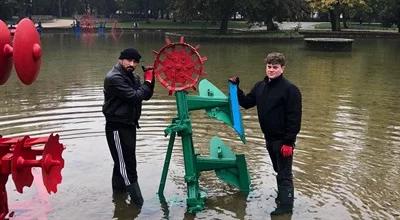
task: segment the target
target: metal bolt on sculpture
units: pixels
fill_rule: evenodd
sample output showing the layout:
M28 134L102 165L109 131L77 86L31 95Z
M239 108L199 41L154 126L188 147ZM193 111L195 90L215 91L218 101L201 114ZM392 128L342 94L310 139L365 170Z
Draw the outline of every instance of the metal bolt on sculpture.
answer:
M191 213L195 213L204 209L204 202L205 198L204 194L200 192L199 185L199 177L202 171L215 171L217 176L223 181L240 189L241 192L248 194L250 190L250 179L244 154L235 154L219 137L215 136L210 140L210 157L201 156L195 153L194 145L192 135L192 128L190 116L190 111L205 109L209 117L222 121L234 129L245 144L245 135L242 123L237 97L237 86L229 83L229 88L230 96L228 97L211 83L205 79L201 80L199 84L199 96L190 96L186 90L191 88L195 89L200 77L205 75L203 65L207 58L200 56L198 52L199 46L194 47L184 42L184 38L181 37L179 43L172 43L167 37L166 44L159 52L155 51L156 57L154 63L154 72L157 79L169 92L169 94L175 93L177 108L177 117L173 119L172 124L165 129L165 136L171 135L170 137L158 192L159 198L165 201L164 191L168 170L176 135L180 136L182 141L185 175L184 179L187 185L187 210Z
M64 166L64 161L61 155L65 147L59 141L59 136L51 134L47 137L28 137L30 136L11 138L7 138L0 136L0 220L4 220L9 212L7 199L6 184L10 173L19 194L23 192L23 187L32 185L33 177L31 170L32 167L38 167L42 168L42 172L43 182L48 192L57 192L57 186L61 181L61 170ZM39 34L31 20L24 18L18 23L11 47L11 35L5 23L0 20L0 85L4 84L8 79L10 75L14 58L15 69L19 78L24 84L29 85L36 79L39 72L41 59L41 50Z

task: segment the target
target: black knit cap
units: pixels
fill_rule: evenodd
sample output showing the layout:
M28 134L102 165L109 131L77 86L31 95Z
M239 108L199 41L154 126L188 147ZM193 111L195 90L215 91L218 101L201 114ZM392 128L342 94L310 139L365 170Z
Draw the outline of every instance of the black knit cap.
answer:
M141 56L137 50L133 48L128 48L124 50L120 53L119 59L133 59L138 62L140 61L141 57Z

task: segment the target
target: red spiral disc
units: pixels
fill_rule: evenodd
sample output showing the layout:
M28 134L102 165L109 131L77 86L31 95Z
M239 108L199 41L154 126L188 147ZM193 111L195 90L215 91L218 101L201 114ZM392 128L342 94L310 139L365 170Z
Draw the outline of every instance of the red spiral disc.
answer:
M155 52L157 56L154 62L154 73L158 80L163 86L169 90L170 94L176 91L180 91L192 88L195 89L198 82L201 76L205 75L204 70L203 64L208 59L205 57L201 57L198 51L198 47L194 47L184 42L183 37L181 37L180 43L171 43L168 38L166 40L167 44L158 52Z

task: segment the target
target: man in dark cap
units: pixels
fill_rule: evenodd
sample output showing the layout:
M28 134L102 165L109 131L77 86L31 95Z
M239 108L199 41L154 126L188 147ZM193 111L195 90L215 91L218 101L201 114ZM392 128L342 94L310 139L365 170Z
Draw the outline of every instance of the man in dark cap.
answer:
M142 104L142 100L148 100L152 97L154 88L154 76L152 67L145 68L142 66L144 73L144 81L142 84L139 76L134 72L139 63L141 56L137 50L133 48L129 48L121 51L118 62L107 74L104 81L104 102L102 110L106 120L105 128L108 145L114 162L114 166L112 176L112 183L113 193L128 193L131 199L131 204L135 204L140 209L143 204L143 199L138 182L136 166L136 129L139 128L139 119L141 114Z

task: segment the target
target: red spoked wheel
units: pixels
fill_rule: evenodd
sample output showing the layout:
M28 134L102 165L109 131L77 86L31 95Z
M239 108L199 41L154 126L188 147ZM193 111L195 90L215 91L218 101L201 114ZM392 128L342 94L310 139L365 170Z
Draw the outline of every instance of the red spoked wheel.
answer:
M22 193L24 185L30 187L33 181L33 176L31 171L32 167L42 167L42 172L43 182L48 192L57 192L57 185L62 181L61 170L64 166L64 161L62 157L62 153L65 147L59 142L59 136L51 134L48 138L43 137L39 138L30 138L26 136L22 139L18 140L14 146L13 156L11 160L11 172L17 191ZM41 144L45 144L42 153L42 158L38 160L35 156L40 152L33 148L36 147L42 147Z
M169 95L176 91L180 91L192 88L195 89L200 77L205 75L203 63L208 59L205 57L201 57L198 52L199 46L194 47L184 42L184 38L181 36L179 43L173 43L166 37L166 45L158 52L155 51L156 57L154 64L154 74L162 85L169 90Z
M24 148L24 144L29 137L27 136L26 136L22 139L17 141L17 142L14 147L13 157L11 162L11 166L12 178L15 184L16 188L19 193L23 193L23 187L28 186L29 188L32 184L33 180L33 176L31 170L32 166L24 166L21 161L28 160L35 160L36 157L34 153L28 148Z
M64 167L64 161L62 157L62 153L64 149L64 145L59 142L59 134L54 135L52 133L49 137L44 149L42 160L42 172L43 182L49 194L52 192L57 193L57 186L62 180L61 171Z

